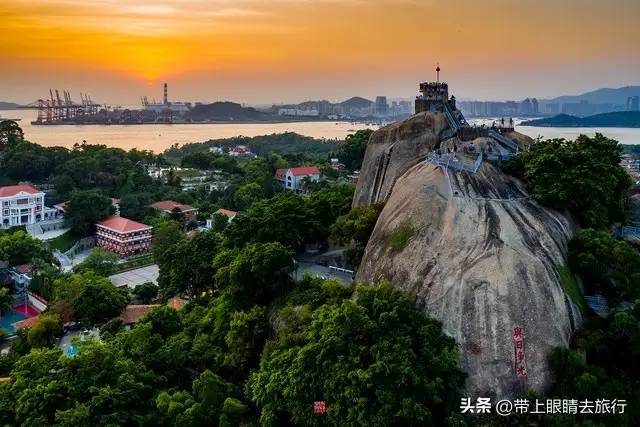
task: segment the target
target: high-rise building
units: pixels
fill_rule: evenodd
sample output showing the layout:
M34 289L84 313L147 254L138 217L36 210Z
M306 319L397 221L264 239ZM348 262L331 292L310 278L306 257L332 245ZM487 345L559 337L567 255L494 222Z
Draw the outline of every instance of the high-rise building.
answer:
M629 111L636 111L640 110L640 97L638 96L631 96L627 98L626 106L626 110Z
M389 111L389 105L388 105L386 96L377 96L376 98L375 107L375 111L376 115L381 116L387 116Z

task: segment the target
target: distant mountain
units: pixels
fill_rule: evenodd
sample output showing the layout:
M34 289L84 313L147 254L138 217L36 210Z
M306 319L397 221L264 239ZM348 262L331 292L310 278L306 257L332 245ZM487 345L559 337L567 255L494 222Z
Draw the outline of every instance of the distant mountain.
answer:
M259 111L251 107L244 107L239 104L231 102L216 102L211 104L204 104L196 106L185 115L195 121L254 121L267 120L273 116Z
M349 99L340 103L342 106L350 108L365 108L369 107L374 104L373 101L360 97L353 97Z
M565 114L561 114L553 117L522 122L521 125L526 126L551 127L626 127L633 128L640 127L640 111L624 111L620 112L615 112L599 114L585 117L578 117Z
M19 104L8 102L4 102L0 101L0 110L10 110L17 109L19 106Z
M551 99L541 100L545 103L571 103L583 101L586 101L593 104L617 104L626 105L626 101L629 96L640 96L640 86L625 86L627 87L615 88L602 88L578 95L574 95L562 96Z

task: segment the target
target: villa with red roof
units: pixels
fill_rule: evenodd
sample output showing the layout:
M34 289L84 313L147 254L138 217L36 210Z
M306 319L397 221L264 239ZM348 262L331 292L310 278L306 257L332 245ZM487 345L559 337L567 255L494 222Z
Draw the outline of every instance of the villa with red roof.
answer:
M197 214L198 210L191 205L183 204L178 203L172 200L166 200L164 201L160 201L152 204L151 207L162 212L167 215L171 214L176 209L180 211L184 216L187 221L195 221L197 218Z
M45 206L44 203L45 193L37 189L26 183L19 183L21 184L0 187L0 228L6 228L23 225L31 225L44 220L52 219L56 217L56 211Z
M318 167L314 166L304 166L300 167L296 167L285 169L276 169L275 178L282 184L284 189L299 192L304 191L303 184L304 178L309 178L311 181L316 182L320 180L320 171Z
M96 225L96 242L98 246L122 256L130 256L149 252L151 246L152 232L151 234L152 227L120 216L110 216Z

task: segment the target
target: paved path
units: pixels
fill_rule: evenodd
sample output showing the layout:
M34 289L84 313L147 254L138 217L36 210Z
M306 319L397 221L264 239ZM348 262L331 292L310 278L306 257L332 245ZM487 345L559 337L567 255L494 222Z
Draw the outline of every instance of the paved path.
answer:
M115 285L119 287L123 286L127 286L132 289L146 282L150 282L157 284L159 273L159 268L157 264L152 265L135 269L109 276L109 280Z
M334 279L346 284L353 282L353 275L349 273L334 270L324 266L317 264L306 262L296 262L297 269L294 273L294 280L300 280L305 272L309 273L313 276L325 279Z

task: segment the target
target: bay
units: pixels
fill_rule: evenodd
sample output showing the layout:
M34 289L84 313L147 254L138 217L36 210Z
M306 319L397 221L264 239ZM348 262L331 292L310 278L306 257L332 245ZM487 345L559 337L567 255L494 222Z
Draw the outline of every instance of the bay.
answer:
M75 125L33 126L30 122L36 118L37 112L33 110L0 110L0 118L19 118L26 139L44 146L61 146L69 148L78 143L102 144L112 147L127 149L133 148L161 152L175 144L183 145L187 143L202 142L212 139L228 138L238 136L251 137L276 133L293 132L320 139L343 139L349 134L361 129L378 127L360 123L321 121L274 123L230 123L208 124L158 124L136 125ZM640 128L618 128L614 127L588 128L535 127L518 125L521 120L516 120L516 130L531 137L575 139L579 134L594 135L597 131L624 144L640 144ZM469 120L472 124L490 123L491 119Z

